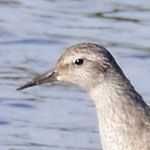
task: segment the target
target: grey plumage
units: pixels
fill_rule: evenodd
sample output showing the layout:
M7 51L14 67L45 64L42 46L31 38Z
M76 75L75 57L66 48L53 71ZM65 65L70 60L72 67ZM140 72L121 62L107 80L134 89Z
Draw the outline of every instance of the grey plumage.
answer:
M53 71L55 73L47 73L42 76L38 77L30 82L22 86L20 89L39 84L47 82L58 81L65 81L71 83L76 84L82 87L89 93L92 98L96 108L98 117L100 133L102 142L103 150L150 150L150 110L149 106L145 103L142 97L136 91L124 74L123 72L116 62L112 55L103 47L99 45L90 43L83 43L81 44L75 45L67 49L60 57ZM83 60L83 64L78 65L75 63L77 59Z

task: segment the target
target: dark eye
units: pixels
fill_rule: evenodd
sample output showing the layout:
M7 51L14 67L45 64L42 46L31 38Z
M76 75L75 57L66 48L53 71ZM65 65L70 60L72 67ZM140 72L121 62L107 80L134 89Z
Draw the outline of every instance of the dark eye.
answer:
M76 59L75 62L76 65L82 65L84 61L83 59Z

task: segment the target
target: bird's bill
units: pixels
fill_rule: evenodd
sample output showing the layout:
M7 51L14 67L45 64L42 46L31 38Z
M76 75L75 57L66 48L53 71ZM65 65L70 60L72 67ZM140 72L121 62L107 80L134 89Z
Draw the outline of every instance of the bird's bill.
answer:
M27 82L19 87L18 86L17 90L21 90L26 88L38 85L45 83L57 81L57 73L54 69L52 70L51 70L43 74L38 76L32 80Z

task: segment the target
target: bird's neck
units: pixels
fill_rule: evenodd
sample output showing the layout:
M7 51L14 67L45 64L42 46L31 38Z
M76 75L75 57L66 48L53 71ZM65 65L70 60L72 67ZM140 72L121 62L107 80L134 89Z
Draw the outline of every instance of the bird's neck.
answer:
M90 90L89 92L95 104L97 111L98 115L100 115L100 118L105 117L109 117L113 119L114 117L112 116L116 116L122 120L123 119L128 119L122 117L131 117L138 114L136 113L139 112L145 112L146 108L147 110L148 108L147 104L143 101L142 97L136 92L134 88L126 77L122 75L124 77L120 77L120 75L119 75L114 78L105 80L105 82L102 82ZM135 110L135 115L134 113Z
M127 79L119 79L119 81L115 81L109 80L103 83L98 85L93 89L89 92L93 100L97 110L97 114L99 123L100 132L103 145L105 145L111 141L108 141L112 139L119 140L124 140L126 135L128 133L136 135L136 133L142 125L143 121L141 116L145 115L146 111L147 108L148 110L148 107L142 99L142 97L135 91L133 87ZM131 139L127 139L131 141L133 140ZM122 139L117 139L118 137Z

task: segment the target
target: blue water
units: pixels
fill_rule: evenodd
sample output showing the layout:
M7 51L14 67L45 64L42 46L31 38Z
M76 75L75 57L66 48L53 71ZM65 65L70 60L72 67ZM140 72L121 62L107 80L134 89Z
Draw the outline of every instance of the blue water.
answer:
M93 104L89 96L84 90L72 85L64 85L54 84L53 86L45 85L28 89L23 91L16 91L17 86L54 66L58 57L65 48L71 45L83 42L95 42L103 45L112 53L122 68L137 90L149 104L150 102L150 72L150 1L145 0L141 1L136 0L132 1L108 0L77 0L63 0L59 1L47 0L1 0L0 3L0 150L90 150L100 150L101 147L97 123L96 111Z

